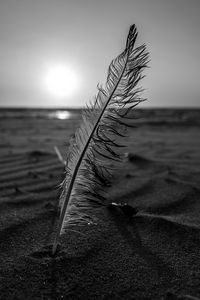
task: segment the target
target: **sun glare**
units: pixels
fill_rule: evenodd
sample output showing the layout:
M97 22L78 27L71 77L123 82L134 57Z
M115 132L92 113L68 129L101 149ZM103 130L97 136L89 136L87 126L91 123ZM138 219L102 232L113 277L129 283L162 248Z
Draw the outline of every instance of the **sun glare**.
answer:
M74 71L71 69L63 65L55 65L48 68L45 78L45 84L49 92L50 93L56 97L60 97L60 98L72 95L76 90L78 87L78 82L77 77Z

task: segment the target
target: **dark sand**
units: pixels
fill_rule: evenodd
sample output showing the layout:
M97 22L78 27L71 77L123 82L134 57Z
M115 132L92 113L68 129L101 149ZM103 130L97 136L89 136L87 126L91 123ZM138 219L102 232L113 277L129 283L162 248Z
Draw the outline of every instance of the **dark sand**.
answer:
M57 216L56 210L59 192L58 185L62 180L63 168L54 151L54 145L58 146L63 155L68 144L69 138L77 124L77 120L21 119L3 118L0 123L0 242L0 299L151 299L189 299L180 296L185 295L200 297L200 135L199 126L141 126L132 130L123 164L120 170L116 170L113 184L108 193L108 201L125 202L137 209L138 213L130 219L118 209L99 208L94 213L99 219L99 224L77 229L85 235L69 232L62 237L60 251L54 259L49 254L49 246L52 242Z

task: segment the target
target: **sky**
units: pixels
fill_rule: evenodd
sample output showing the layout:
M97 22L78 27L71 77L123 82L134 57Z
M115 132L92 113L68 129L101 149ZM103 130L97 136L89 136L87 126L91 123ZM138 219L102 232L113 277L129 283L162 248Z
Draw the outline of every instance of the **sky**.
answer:
M140 83L145 90L143 96L148 100L141 106L146 107L200 107L200 83L199 79L200 65L200 22L199 18L200 4L199 0L81 0L0 0L0 106L13 107L82 107L97 93L97 83L105 83L108 67L112 59L121 53L124 48L130 24L136 24L139 34L137 44L145 43L150 54L149 68L145 71L146 78ZM72 93L61 97L52 91L46 83L49 70L54 66L64 66L76 76L76 83ZM54 84L51 80L50 85L55 90Z

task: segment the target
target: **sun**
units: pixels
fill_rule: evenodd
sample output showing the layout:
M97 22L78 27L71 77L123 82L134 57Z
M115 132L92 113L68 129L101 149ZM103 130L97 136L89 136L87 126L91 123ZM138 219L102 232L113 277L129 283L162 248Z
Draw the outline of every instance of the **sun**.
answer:
M49 93L54 96L57 97L61 98L72 95L78 88L78 79L76 73L71 68L64 65L62 65L57 64L49 67L45 75L45 85Z

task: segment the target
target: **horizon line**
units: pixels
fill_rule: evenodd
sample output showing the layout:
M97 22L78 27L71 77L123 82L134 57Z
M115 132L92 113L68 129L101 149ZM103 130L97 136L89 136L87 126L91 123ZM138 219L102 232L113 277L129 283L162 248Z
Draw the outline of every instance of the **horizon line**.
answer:
M40 109L57 110L76 110L85 109L85 106L66 107L58 106L53 107L53 106L50 107L46 106L1 106L0 104L0 109L22 109L26 110L31 109ZM147 106L143 107L139 106L137 106L133 109L200 109L200 106Z

